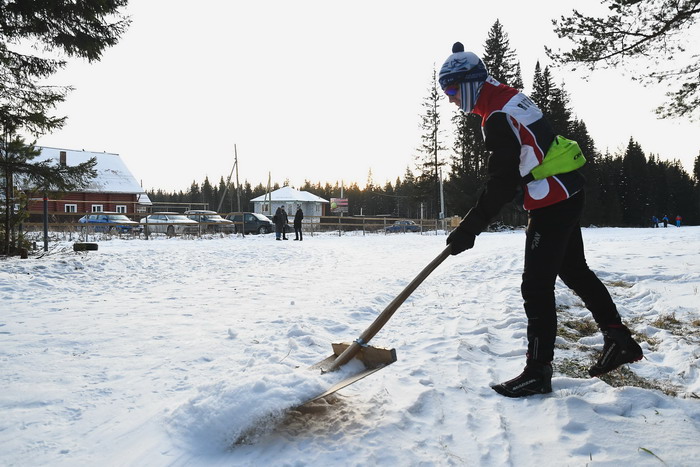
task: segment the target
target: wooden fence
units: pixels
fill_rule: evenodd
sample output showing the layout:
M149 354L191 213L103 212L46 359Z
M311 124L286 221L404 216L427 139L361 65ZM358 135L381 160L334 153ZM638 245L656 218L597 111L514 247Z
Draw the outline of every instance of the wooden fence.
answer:
M460 218L451 218L442 220L430 219L412 219L385 217L348 216L305 216L302 227L304 234L311 235L330 232L336 232L340 235L351 232L366 234L391 234L400 233L439 234L452 229L458 224ZM75 238L102 233L109 235L117 235L135 237L146 237L143 231L147 224L140 222L145 214L124 213L129 219L139 223L140 228L135 229L130 233L120 233L118 229L109 229L120 225L116 223L84 224L77 220L86 214L82 213L48 212L48 230L52 236L56 236L71 240ZM42 212L31 212L30 219L22 224L19 230L34 237L44 231L44 222L39 220L44 216ZM200 223L196 235L202 235L218 229L208 229L208 227L217 227L216 223ZM238 232L242 231L242 221L234 222ZM232 214L243 214L242 213L221 213L222 217ZM290 218L290 229L292 223Z

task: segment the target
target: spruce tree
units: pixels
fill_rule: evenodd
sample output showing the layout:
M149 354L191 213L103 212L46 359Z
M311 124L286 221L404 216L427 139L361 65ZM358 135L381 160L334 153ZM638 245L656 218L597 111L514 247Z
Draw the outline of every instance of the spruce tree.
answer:
M600 157L597 151L593 140L588 132L585 122L575 119L570 122L570 130L565 136L570 139L577 141L586 159L586 164L580 169L586 180L586 201L581 221L582 225L602 224L602 213L606 209L601 199L601 183L599 171L601 167L599 163Z
M116 44L129 23L128 19L120 15L119 10L127 4L127 0L114 0L82 2L30 1L9 0L0 2L0 170L4 184L4 221L0 234L2 238L2 253L7 255L16 252L19 239L13 235L14 225L19 218L12 208L15 196L13 189L17 177L35 182L29 189L56 189L69 190L82 186L95 176L95 160L71 168L68 172L65 167L34 162L38 154L33 148L35 144L26 142L23 136L37 137L60 128L64 125L66 118L49 114L64 100L72 87L47 85L45 80L67 65L65 57L75 57L92 62L99 61L104 50ZM27 53L27 50L38 50L37 54Z
M622 160L622 170L620 184L620 197L623 210L623 216L622 218L624 225L633 226L646 225L646 219L651 217L649 201L648 172L646 157L640 145L631 138Z
M207 209L212 209L216 207L215 201L216 199L214 195L214 188L211 184L207 176L205 176L205 179L202 185L201 190L201 202L207 204Z
M420 127L423 132L421 137L422 143L418 150L420 154L417 157L417 168L419 172L418 183L420 194L428 209L425 214L429 217L437 217L439 210L439 172L444 163L442 153L445 149L442 142L441 127L441 120L439 110L439 105L442 98L442 92L437 81L437 72L434 67L427 97L423 101L424 112L421 116L421 122Z
M489 32L485 43L483 60L489 73L493 78L502 83L519 90L523 90L523 83L520 65L516 58L516 52L510 46L508 35L504 31L500 21L496 20ZM504 206L496 220L508 225L521 225L526 222L525 215L521 205L515 201ZM485 146L481 153L482 157L481 171L477 173L477 190L480 192L486 177L486 165L488 158L483 156L487 154ZM477 125L472 122L472 131L481 138L481 121Z
M474 205L483 186L486 176L486 161L488 156L481 131L481 118L474 114L465 114L457 109L452 119L454 134L453 154L451 158L451 168L450 177L445 187L448 206L451 213L463 216Z
M474 114L465 114L458 110L451 119L454 130L454 141L451 162L450 178L445 188L447 201L450 212L462 216L474 205L483 186L487 175L487 162L489 154L485 147L481 126L481 118ZM505 33L499 20L495 21L489 32L484 47L484 54L482 59L489 73L494 79L517 89L522 89L523 85L520 67L515 51L511 49L507 33Z
M597 219L597 225L616 226L621 224L623 210L620 193L622 169L622 157L614 157L609 153L602 155L598 163L599 169L597 172L600 191L600 202L606 208L598 213Z
M516 54L515 50L511 49L508 36L504 31L502 25L497 19L489 31L488 36L484 48L485 51L482 59L489 73L493 78L502 83L519 90L523 90L523 83L521 73L520 65L516 58Z

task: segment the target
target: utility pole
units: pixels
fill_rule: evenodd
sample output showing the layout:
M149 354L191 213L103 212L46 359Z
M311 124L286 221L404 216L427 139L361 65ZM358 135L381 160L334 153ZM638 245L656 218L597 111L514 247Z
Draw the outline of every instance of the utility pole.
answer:
M229 187L234 170L236 171L236 184L238 187L238 210L240 213L240 188L238 185L238 166L236 145L234 143L234 164L230 173L227 179L226 186L223 194L221 195L217 210L217 212L221 212L222 205Z
M445 212L444 193L443 186L442 171L440 168L439 177L440 200L440 209L439 218L442 224L442 229L445 230Z
M241 189L239 181L238 169L237 150L235 143L234 146L235 161L234 165L236 169L236 181L237 203L237 211L241 213L241 199L240 201L241 193Z

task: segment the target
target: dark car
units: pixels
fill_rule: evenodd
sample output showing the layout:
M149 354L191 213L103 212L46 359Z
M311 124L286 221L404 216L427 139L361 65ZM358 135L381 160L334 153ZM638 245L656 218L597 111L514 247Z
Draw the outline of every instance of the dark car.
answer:
M257 213L243 213L243 215L239 214L230 214L225 218L234 222L236 233L241 232L241 229L245 226L244 234L253 233L264 234L276 231L275 230L275 225L271 218L265 215ZM291 233L292 229L287 223L284 228L285 233Z
M233 221L224 218L214 211L204 210L189 210L184 213L187 217L200 223L202 230L211 233L235 233L235 227Z
M421 232L421 227L413 221L409 220L400 220L391 225L386 227L385 229L387 233L406 232Z
M111 212L101 212L99 213L87 214L79 219L78 222L82 224L90 224L96 232L125 233L139 232L141 229L138 222L132 221L125 215L121 213Z
M266 234L274 231L275 229L274 223L264 215L256 213L245 213L241 214L231 214L226 217L226 219L234 222L235 233L242 232L246 234L252 233L259 234Z

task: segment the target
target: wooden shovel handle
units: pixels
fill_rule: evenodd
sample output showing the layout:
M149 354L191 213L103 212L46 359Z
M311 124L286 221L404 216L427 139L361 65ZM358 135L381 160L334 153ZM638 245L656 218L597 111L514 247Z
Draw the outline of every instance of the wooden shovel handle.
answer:
M358 353L362 346L367 344L381 329L388 321L399 307L426 278L451 254L451 245L448 245L440 254L423 269L383 311L367 329L362 333L358 339L354 342L342 353L335 360L326 371L333 371L337 369L348 362Z

